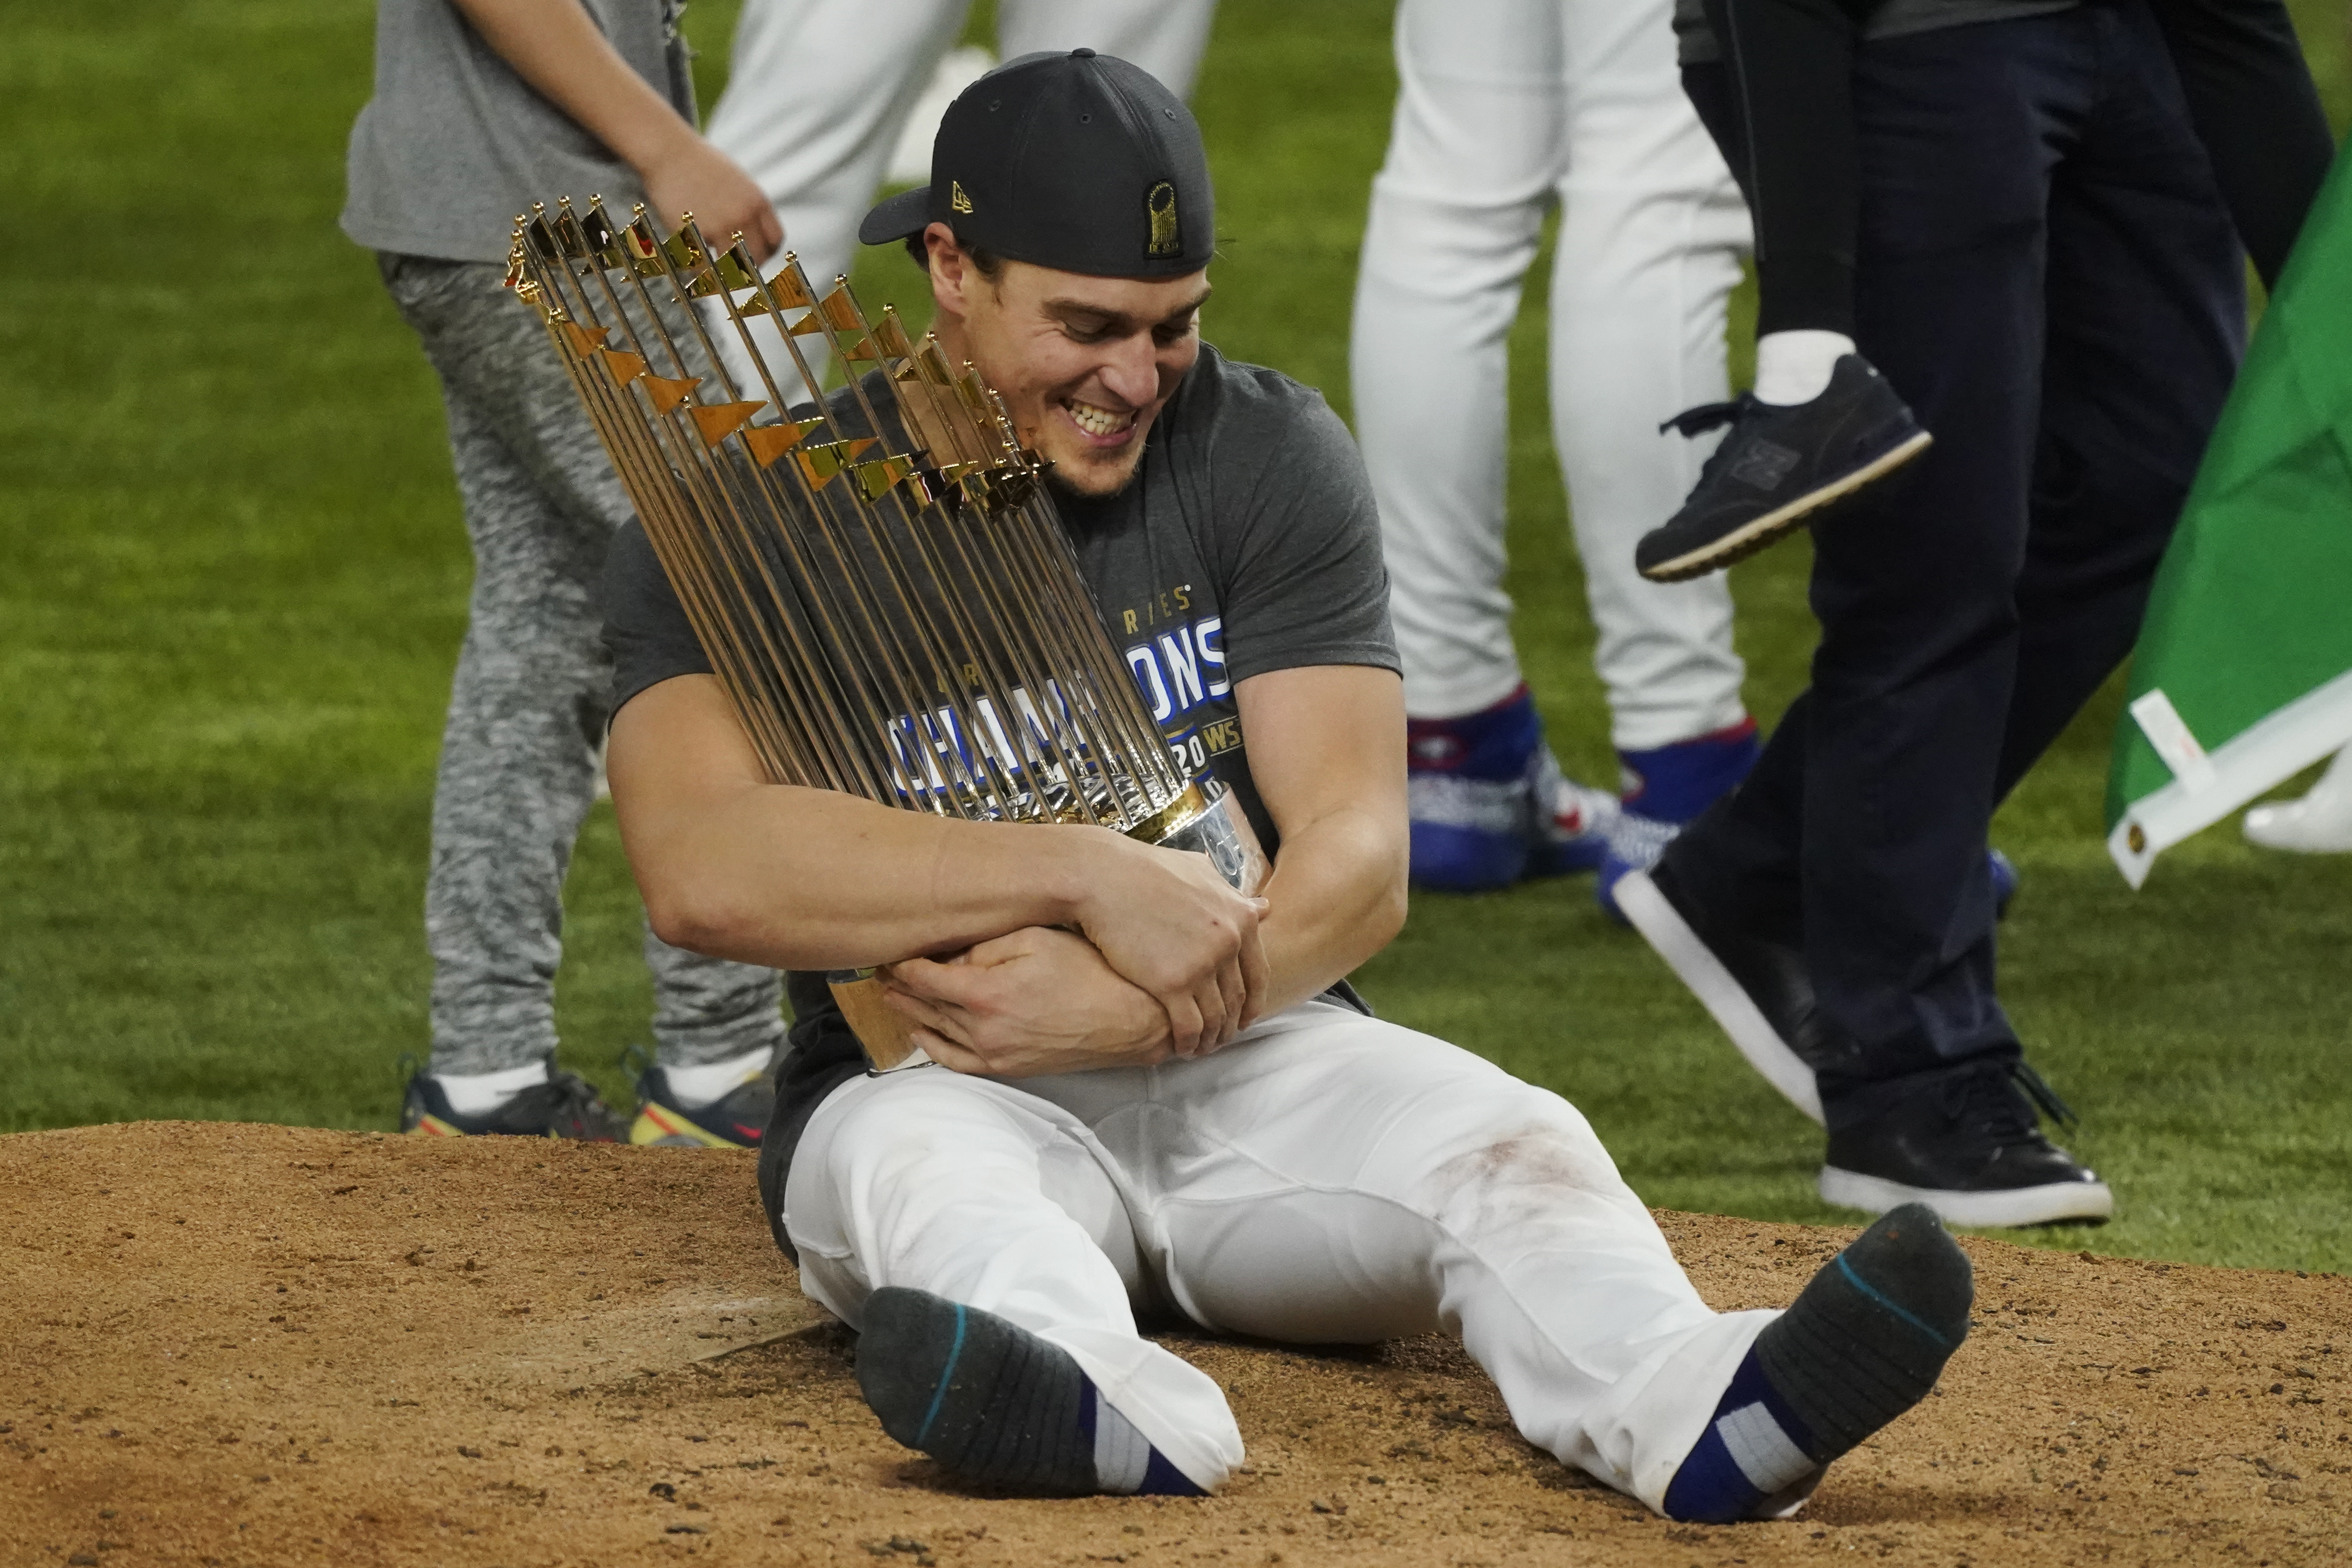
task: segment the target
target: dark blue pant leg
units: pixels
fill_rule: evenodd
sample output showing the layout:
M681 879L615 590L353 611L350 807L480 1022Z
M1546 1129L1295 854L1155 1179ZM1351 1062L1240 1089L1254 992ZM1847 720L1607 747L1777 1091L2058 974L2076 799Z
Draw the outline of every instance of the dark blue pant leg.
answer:
M1813 604L1824 627L1811 687L1783 721L1748 785L1686 833L1671 855L1677 878L1703 901L1769 933L1800 928L1822 1009L1856 1042L1855 1059L1822 1082L1833 1126L1854 1125L1944 1070L2018 1052L1995 994L1991 902L1982 858L1991 809L2130 646L2152 571L2235 356L2230 323L2237 260L2216 266L2218 205L2144 9L2126 0L2044 18L1951 28L1867 45L1856 74L1864 163L1861 343L1938 438L1905 481L1817 531Z
M1809 691L1799 694L1767 737L1759 760L1744 781L1685 828L1669 853L1679 884L1700 904L1746 930L1788 946L1802 943L1802 923L1799 873ZM1752 203L1746 178L1751 163L1729 74L1719 63L1685 67L1682 75L1686 95Z
M2243 350L2245 314L2242 249L2189 121L2166 50L2145 13L2119 7L2105 13L2103 42L2112 85L2053 181L2049 211L2048 333L2026 564L2019 584L2019 673L1995 788L2002 799L2126 657L2137 638L2149 587Z
M1808 712L1800 866L1806 959L1822 1011L1856 1047L1854 1059L1822 1083L1832 1129L1874 1118L1906 1079L2019 1049L1994 988L1993 907L1983 859L2018 654L2015 588L2026 557L2032 465L2040 410L2047 203L2056 168L2096 89L2074 15L1950 28L1866 45L1855 74L1864 173L1859 342L1937 439L1903 482L1817 529L1811 600L1822 626Z

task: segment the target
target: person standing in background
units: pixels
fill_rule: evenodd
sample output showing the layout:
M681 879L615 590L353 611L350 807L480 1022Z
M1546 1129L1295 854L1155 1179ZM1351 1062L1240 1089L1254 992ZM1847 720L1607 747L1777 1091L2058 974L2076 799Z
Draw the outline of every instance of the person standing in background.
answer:
M1754 216L1758 301L1755 392L1735 403L1694 410L1675 423L1684 428L1731 427L1682 511L1641 542L1636 563L1652 581L1678 581L1727 565L1812 520L1919 456L1932 440L1857 347L1854 276L1861 180L1853 101L1854 53L1865 28L1894 37L1949 13L1917 0L1681 0L1677 27L1718 47L1747 160L1737 174ZM2336 152L2284 0L2155 0L2151 8L2179 76L2183 98L2252 260L2266 286L2273 285ZM1987 20L2000 8L1979 5L1960 14Z
M1768 1079L1827 1129L1819 1190L1825 1202L1875 1212L1918 1201L1956 1225L2015 1226L2107 1217L2113 1192L2040 1130L2039 1113L2072 1117L2033 1070L1996 990L1996 887L1985 862L1991 814L2134 647L2149 589L2246 341L2246 259L2283 254L2301 217L2292 182L2274 179L2286 149L2329 140L2283 9L2234 5L2237 22L2267 8L2281 26L2243 30L2224 76L2278 84L2197 108L2205 43L2174 52L2190 12L2144 0L1888 0L1864 20L1852 70L1859 174L1854 341L1936 438L1900 485L1876 487L1817 528L1810 597L1822 626L1810 688L1790 706L1747 783L1678 837L1652 872L1627 878L1619 898L1638 928ZM1687 89L1737 169L1753 169L1738 93L1698 0L1684 0Z
M820 283L849 270L858 224L888 172L890 158L935 73L964 28L971 0L745 0L733 37L729 80L709 119L709 141L747 171L774 205L807 275ZM1213 21L1215 0L1001 0L996 9L1000 60L1084 47L1134 63L1181 98L1189 97ZM759 320L751 329L762 353L780 363L790 360L774 323ZM829 356L821 338L803 338L798 347L821 379ZM734 361L737 346L724 342L720 352Z
M584 1079L554 1070L553 979L561 958L562 889L574 841L593 799L612 679L597 591L611 535L635 514L538 320L501 288L513 219L534 203L600 194L619 209L641 199L668 225L691 209L713 233L742 231L755 258L772 254L783 237L772 206L743 172L699 135L677 0L378 0L374 92L352 132L343 231L376 253L387 289L440 377L475 569L467 633L457 663L436 780L425 922L433 961L430 1063L407 1084L402 1131L450 1135L500 1133L646 1142L755 1145L766 1122L782 1033L777 975L644 939L656 991L656 1063L638 1079L643 1105L634 1123L605 1106Z
M1750 231L1726 164L1680 89L1669 0L1402 0L1394 28L1400 90L1388 154L1374 187L1355 301L1350 372L1357 429L1380 508L1411 727L1412 868L1419 884L1464 891L1503 886L1525 877L1597 868L1603 908L1623 870L1650 863L1675 830L1742 778L1757 754L1756 727L1744 710L1728 590L1720 579L1668 586L1644 583L1633 567L1634 542L1689 491L1711 444L1664 437L1658 427L1683 409L1727 397L1726 313ZM1622 799L1565 779L1552 756L1513 648L1504 577L1507 335L1548 208L1561 208L1549 301L1551 411L1626 790Z

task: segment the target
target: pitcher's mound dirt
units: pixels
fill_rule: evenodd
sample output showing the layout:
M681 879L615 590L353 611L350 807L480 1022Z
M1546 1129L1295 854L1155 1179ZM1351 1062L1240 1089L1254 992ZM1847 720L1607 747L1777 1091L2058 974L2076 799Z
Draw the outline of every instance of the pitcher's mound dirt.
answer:
M964 1496L883 1435L855 1391L852 1336L801 1298L757 1211L750 1156L488 1140L451 1142L256 1126L139 1124L0 1138L0 1559L10 1564L726 1562L1019 1564L1041 1563L1754 1564L2339 1563L2352 1556L2352 1281L2077 1258L1975 1239L1979 1322L1936 1397L1838 1466L1798 1521L1715 1529L1673 1526L1559 1466L1516 1436L1491 1386L1451 1343L1427 1339L1371 1350L1294 1350L1182 1337L1172 1342L1229 1388L1252 1455L1246 1471L1216 1500L1036 1501ZM1782 1304L1850 1233L1666 1214L1661 1221L1709 1301L1725 1309Z

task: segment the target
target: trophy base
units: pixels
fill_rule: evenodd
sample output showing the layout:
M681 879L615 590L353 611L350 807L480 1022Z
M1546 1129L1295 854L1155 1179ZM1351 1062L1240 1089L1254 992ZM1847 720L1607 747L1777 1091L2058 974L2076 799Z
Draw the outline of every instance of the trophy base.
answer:
M1206 854L1228 884L1246 894L1256 894L1271 875L1271 867L1235 795L1206 773L1167 806L1129 832L1129 836L1160 847ZM914 1025L887 1005L877 970L870 968L828 972L826 978L833 995L877 1073L925 1064L929 1059L912 1038Z

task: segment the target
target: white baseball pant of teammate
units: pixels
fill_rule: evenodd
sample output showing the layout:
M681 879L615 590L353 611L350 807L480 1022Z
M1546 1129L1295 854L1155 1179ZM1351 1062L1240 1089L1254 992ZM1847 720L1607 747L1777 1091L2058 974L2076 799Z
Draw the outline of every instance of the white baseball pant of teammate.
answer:
M1657 1508L1752 1342L1777 1312L1714 1313L1701 1302L1652 1219L1580 1113L1565 1101L1446 1043L1318 1001L1267 1019L1208 1058L1000 1083L927 1067L851 1081L818 1108L794 1156L782 1204L805 1292L856 1328L872 1290L908 1286L996 1313L1068 1351L1107 1399L1189 1478L1213 1489L1243 1460L1242 1436L1215 1380L1137 1332L1136 1308L1171 1306L1204 1328L1296 1342L1368 1342L1433 1331L1454 1334L1497 1384L1521 1434L1557 1457Z
M776 207L789 247L819 287L850 269L858 223L871 205L907 120L941 59L962 33L971 0L746 0L732 41L729 81L709 121L708 138L751 174ZM1185 98L1197 73L1214 14L1216 0L999 0L999 59L1084 47L1131 61ZM776 326L761 320L752 331L772 365L791 363ZM820 336L798 340L820 377L830 356ZM739 384L757 384L731 342L721 344Z
M1550 408L1598 638L1596 656L1621 751L1662 747L1740 722L1742 664L1732 649L1731 598L1721 576L1668 587L1644 582L1633 565L1636 541L1679 509L1711 444L1658 433L1660 422L1688 407L1726 397L1725 310L1750 232L1734 182L1681 89L1669 0L1402 0L1394 26L1400 90L1386 163L1376 179L1355 304L1351 374L1356 426L1381 515L1408 713L1431 720L1476 712L1507 698L1521 680L1504 588L1507 336L1549 205L1561 208L1549 300Z

